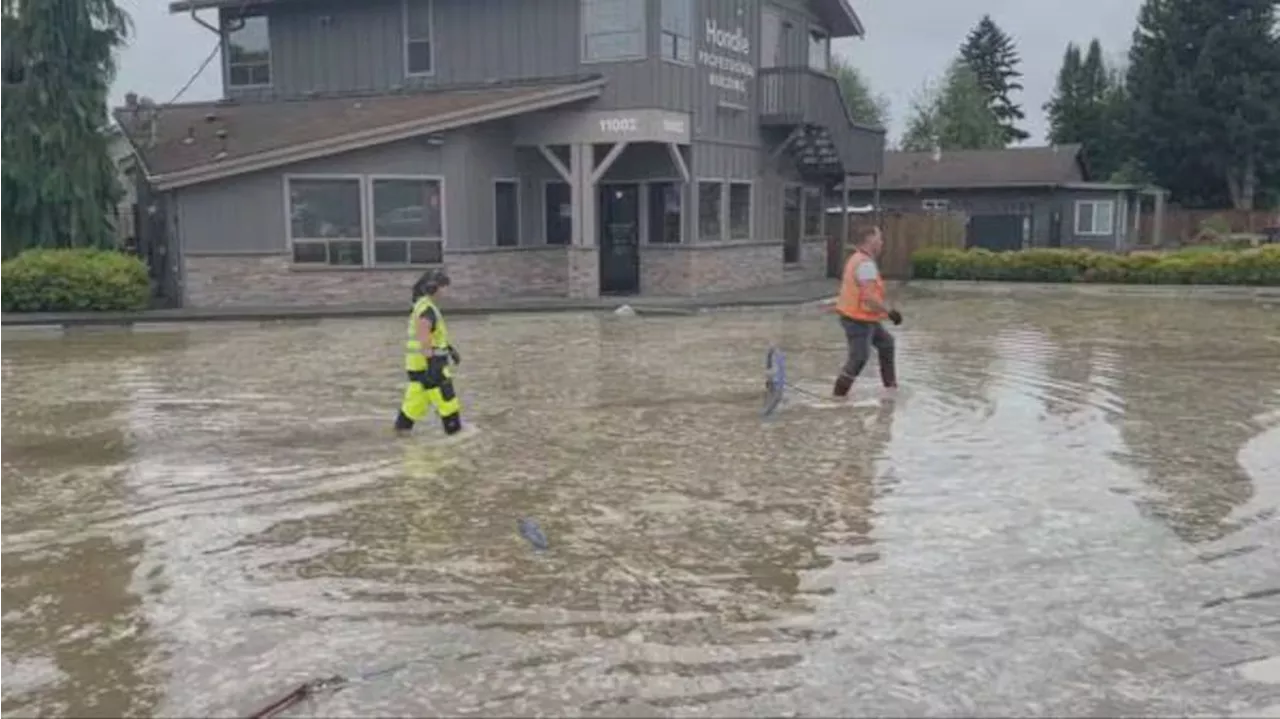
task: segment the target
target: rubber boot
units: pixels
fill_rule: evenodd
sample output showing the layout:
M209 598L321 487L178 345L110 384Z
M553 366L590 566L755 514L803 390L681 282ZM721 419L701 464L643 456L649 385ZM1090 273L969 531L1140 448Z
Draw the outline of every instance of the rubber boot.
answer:
M413 420L408 417L401 410L395 419L394 428L397 433L403 434L412 430L415 424Z
M833 392L833 396L837 398L843 398L847 396L853 383L853 379L844 374L840 374L835 381Z

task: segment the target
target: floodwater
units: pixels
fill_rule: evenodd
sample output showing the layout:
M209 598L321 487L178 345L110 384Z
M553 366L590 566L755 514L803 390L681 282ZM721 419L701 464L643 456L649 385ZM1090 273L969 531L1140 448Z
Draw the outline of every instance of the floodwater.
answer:
M458 380L474 434L449 443L432 420L406 441L388 431L399 398L401 319L217 325L49 337L5 332L3 370L3 711L6 716L246 716L308 679L390 670L296 705L288 716L1238 715L1280 714L1280 310L1259 305L1128 298L1003 298L967 296L907 299L899 337L902 395L881 402L871 366L848 406L834 407L796 391L770 421L760 420L764 351L772 343L787 350L789 372L800 388L824 394L843 357L843 338L832 317L812 310L749 310L660 318L557 314L455 319L450 325L464 360ZM522 516L538 522L551 547L537 553L516 529Z

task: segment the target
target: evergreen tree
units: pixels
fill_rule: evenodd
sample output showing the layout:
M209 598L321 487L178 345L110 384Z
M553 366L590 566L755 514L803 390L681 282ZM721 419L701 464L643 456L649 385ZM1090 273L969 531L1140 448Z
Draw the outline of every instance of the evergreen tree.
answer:
M1096 39L1091 42L1083 61L1079 46L1068 44L1052 99L1045 106L1049 121L1048 139L1054 144L1083 143L1094 176L1106 180L1128 162L1127 130L1128 100L1121 74L1106 65L1100 43Z
M3 254L7 258L28 247L113 246L113 215L120 190L107 145L107 95L115 72L114 52L124 41L129 31L129 17L111 0L4 0L2 15L4 55L2 166Z
M1024 86L1017 80L1023 75L1017 68L1020 58L1013 41L994 21L989 15L984 15L977 25L968 35L961 48L961 56L976 75L989 107L1001 125L1005 143L1020 142L1028 138L1029 134L1017 126L1017 122L1026 118L1022 108L1012 98L1013 93L1022 90Z
M843 97L855 121L862 124L884 128L888 119L889 104L886 96L873 93L864 76L857 67L839 57L833 56L831 71L836 79Z
M1277 13L1273 0L1145 0L1134 35L1127 77L1132 141L1136 157L1149 169L1157 182L1171 190L1175 201L1183 205L1253 207L1261 187L1280 178L1280 40L1276 31Z
M913 112L901 143L902 149L908 151L991 149L1005 147L1005 131L987 103L987 99L976 75L962 59L956 59L949 68L940 89L926 89L913 103Z
M1073 43L1068 43L1058 75L1054 93L1050 100L1044 107L1048 117L1048 139L1055 144L1064 144L1082 142L1086 134L1084 115L1083 69L1080 48Z

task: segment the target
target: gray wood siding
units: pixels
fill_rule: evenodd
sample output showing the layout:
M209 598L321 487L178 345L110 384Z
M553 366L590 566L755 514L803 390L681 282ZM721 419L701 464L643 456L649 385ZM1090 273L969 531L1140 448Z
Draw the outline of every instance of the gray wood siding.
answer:
M654 107L694 113L694 137L756 143L758 118L756 79L746 78L746 93L713 85L712 75L742 78L741 74L709 67L704 52L745 63L757 73L760 66L760 6L757 0L694 0L693 65L664 60L659 54L660 0L634 0L647 3L647 58L620 62L581 62L580 0L434 0L434 74L423 77L405 75L402 0L312 0L306 3L280 3L267 6L272 57L272 86L261 89L234 89L223 84L227 97L292 97L350 91L387 91L414 86L448 85L599 73L609 82L596 106L603 109ZM793 25L785 51L788 64L803 65L807 60L807 30L812 21L803 2L781 2L777 6ZM708 19L730 34L739 29L751 44L745 54L710 44L706 32Z
M283 176L293 174L341 175L370 174L444 175L445 231L447 245L452 248L483 246L482 237L492 244L491 220L480 229L476 225L478 196L475 191L486 173L502 171L501 158L485 152L475 152L475 143L468 133L452 133L442 147L431 147L415 139L302 163L277 170L265 171L176 190L178 231L185 254L284 253L288 251ZM484 194L491 215L492 211L492 189ZM456 168L473 167L461 175Z
M1061 215L1061 246L1111 250L1124 247L1127 241L1132 209L1123 192L1091 190L1024 190L1023 189L959 190L886 191L881 193L881 204L886 211L921 212L923 200L935 199L948 200L950 210L966 212L971 215L1028 214L1032 219L1030 247L1046 247L1050 245L1051 229L1055 212ZM1115 221L1112 234L1104 237L1075 234L1075 203L1080 200L1113 200L1115 204ZM872 194L865 192L854 192L849 195L853 204L868 204L872 202Z

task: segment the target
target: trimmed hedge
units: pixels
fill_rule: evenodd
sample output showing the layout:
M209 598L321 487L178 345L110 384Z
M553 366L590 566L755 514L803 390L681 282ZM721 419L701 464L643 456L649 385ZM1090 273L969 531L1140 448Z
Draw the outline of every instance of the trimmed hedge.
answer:
M4 262L0 270L0 303L6 312L127 311L146 309L150 299L150 281L146 265L137 257L119 252L94 249L37 249L24 252L15 258Z
M965 250L957 249L928 248L915 252L911 258L913 278L928 279L1047 282L1088 282L1144 284L1198 284L1280 286L1280 245L1269 245L1253 249L1208 249L1196 248L1167 252L1146 251L1118 254L1081 249L1032 249L999 253L979 248Z

